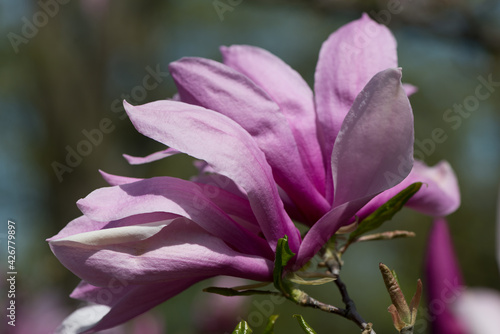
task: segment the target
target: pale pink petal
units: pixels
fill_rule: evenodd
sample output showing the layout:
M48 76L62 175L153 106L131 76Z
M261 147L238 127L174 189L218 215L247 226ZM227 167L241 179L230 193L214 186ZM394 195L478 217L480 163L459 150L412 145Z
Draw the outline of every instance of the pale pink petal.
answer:
M332 172L335 190L334 199L334 206L369 196L373 196L400 183L411 171L413 160L413 144L414 136L412 111L407 97L401 85L401 70L389 69L381 72L374 76L355 100L342 125L332 155Z
M272 169L275 181L290 197L312 222L320 217L329 209L329 205L324 198L310 180L303 166L295 140L287 120L276 103L263 90L247 77L227 66L212 60L200 58L185 58L170 64L169 69L176 83L182 101L210 109L222 113L238 123L252 136L259 147L264 153L268 162Z
M200 174L189 179L192 181L198 183L206 184L214 186L234 194L240 197L247 199L247 196L242 188L237 185L234 181L223 175L211 172L200 172Z
M72 297L82 299L92 303L97 302L102 302L107 305L100 305L100 304L89 306L100 312L89 313L92 318L92 322L87 321L87 330L81 333L88 334L93 333L117 326L147 311L178 294L197 282L206 278L200 274L191 278L162 283L139 285L115 286L111 288L96 287L86 283L82 282L72 295ZM85 287L85 292L79 293L77 290ZM77 318L85 318L85 313L84 315ZM70 332L62 332L61 334Z
M460 205L460 192L456 175L448 162L442 161L431 168L420 162L415 162L412 172L404 183L422 182L424 183L420 191L418 192L408 201L407 206L427 215L436 216L446 216L456 211Z
M273 249L277 246L277 240L285 235L289 237L291 250L297 251L300 240L300 234L286 213L280 198L273 178L271 169L266 160L264 155L250 135L236 123L227 117L211 110L174 101L159 101L136 107L132 106L125 102L125 108L137 130L147 136L190 155L208 162L216 172L232 179L246 191L254 213L266 238Z
M448 215L457 210L460 204L460 193L456 176L450 165L445 160L432 167L428 167L422 162L418 161L414 161L413 168L408 177L396 186L381 193L374 198L355 215L362 220L372 213L378 208L407 187L416 182L422 182L423 184L421 188L405 205L424 214L437 217Z
M325 191L325 169L318 139L313 92L308 85L298 73L282 60L266 50L260 48L244 45L235 45L228 47L221 47L224 63L248 77L264 90L279 106L288 121L293 133L307 175L323 195Z
M496 290L481 288L475 288L464 291L458 298L458 300L454 306L454 310L457 316L467 329L467 334L499 334L499 329L497 321L500 314L500 293Z
M169 149L161 150L163 151L156 152L145 157L136 157L125 154L123 154L124 158L130 163L128 164L134 165L143 164L159 160L175 155L181 153L181 152L171 148L167 148Z
M157 177L119 186L103 188L96 190L76 203L84 214L93 220L107 222L147 213L164 212L179 215L190 219L211 233L221 238L236 249L248 254L258 254L264 256L271 256L271 252L265 240L243 228L227 215L232 214L253 217L248 201L225 191L208 185L199 185L192 182L170 177ZM216 199L223 208L216 205L211 199Z
M315 223L307 233L302 242L293 269L298 270L302 267L312 258L316 255L323 245L325 245L332 236L343 226L349 223L349 221L356 211L365 204L370 198L349 202L336 207L331 210Z
M334 143L346 115L358 94L375 74L385 69L397 67L396 41L387 27L372 20L366 13L361 18L342 27L332 34L324 43L321 49L315 75L315 94L318 119L321 128L324 162L328 166Z
M101 305L88 305L78 309L68 316L59 327L55 330L55 334L84 333L82 332L92 333L87 331L97 323L109 312L110 308L109 306Z
M408 97L418 92L418 87L415 86L407 83L403 83L403 87Z
M332 210L324 216L308 231L299 251L298 265L307 262L339 228L348 223L355 213L377 194L400 183L409 174L413 160L413 116L407 97L400 84L401 70L389 69L376 74L366 86L356 99L350 111L346 117L336 142L332 156L332 169L335 191L334 206ZM408 163L401 167L400 159Z
M114 186L119 185L136 182L141 180L143 179L138 178L134 178L109 174L103 171L99 170L100 173L103 178L109 185Z
M122 227L88 232L50 241L50 247L61 263L76 275L92 285L107 287L111 279L130 284L149 284L167 282L201 276L207 277L225 275L264 281L271 280L273 261L258 257L250 256L235 251L218 238L211 235L196 225L181 218L166 225L146 225Z
M245 224L245 227L249 228L257 234L261 232L260 228L251 208L247 198L232 180L222 175L211 173L213 174L204 174L197 177L193 177L191 181L197 184L204 195L234 219L238 219L237 221ZM143 179L118 176L99 171L104 179L112 186L131 183L143 180Z
M69 222L57 235L47 239L46 241L50 241L62 238L76 234L81 233L89 232L101 229L108 223L106 222L100 222L92 220L89 217L81 216Z

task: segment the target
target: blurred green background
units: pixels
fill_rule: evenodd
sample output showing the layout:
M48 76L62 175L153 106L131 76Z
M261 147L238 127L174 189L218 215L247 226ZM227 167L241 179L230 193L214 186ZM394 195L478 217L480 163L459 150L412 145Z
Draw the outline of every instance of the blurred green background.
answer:
M500 2L483 0L371 1L327 0L295 1L209 0L89 1L67 0L51 1L1 0L0 5L1 24L0 57L0 216L2 220L0 269L7 265L6 246L7 218L17 222L18 302L25 305L18 318L19 322L27 321L38 304L50 309L46 295L56 299L62 317L80 304L66 297L79 281L55 259L45 241L80 214L75 202L96 188L106 185L98 173L98 168L113 174L140 177L167 175L189 178L195 171L188 157L178 156L142 166L129 166L121 153L142 156L160 150L163 146L137 133L118 107L123 98L136 105L172 96L176 91L172 79L165 76L153 90L138 90L150 68L166 71L169 63L184 56L198 56L221 60L218 49L220 45L247 44L265 48L280 57L298 71L312 87L316 61L322 42L339 27L366 12L389 27L398 41L399 64L403 69L404 81L419 86L419 92L411 97L415 117L416 139L423 143L435 128L443 128L448 139L431 150L424 160L431 165L443 159L450 161L458 176L462 195L462 207L448 219L467 285L500 289L500 281L495 258L495 220L500 172L500 86L453 129L443 118L446 110L474 95L480 77L500 80ZM384 228L413 229L418 235L413 239L355 245L346 254L343 275L361 314L376 325L377 333L393 333L390 317L386 309L390 303L377 268L380 261L397 270L404 290L413 293L416 279L423 276L422 261L431 219L406 209ZM301 313L319 333L357 333L356 327L344 319L317 311L302 309L287 302L272 307L281 314L276 333L301 333L291 314ZM191 320L199 311L193 306L205 282L154 310L168 333L196 333ZM113 128L77 166L57 177L53 162L65 163L66 155L85 138L82 132L98 128L102 119L109 119ZM311 294L325 301L341 305L334 285L311 289ZM264 298L249 300L247 314L256 313ZM387 9L397 2L402 10L392 15ZM59 4L48 9L41 5L49 2ZM226 5L222 14L214 5ZM257 327L254 332L259 334L263 327Z

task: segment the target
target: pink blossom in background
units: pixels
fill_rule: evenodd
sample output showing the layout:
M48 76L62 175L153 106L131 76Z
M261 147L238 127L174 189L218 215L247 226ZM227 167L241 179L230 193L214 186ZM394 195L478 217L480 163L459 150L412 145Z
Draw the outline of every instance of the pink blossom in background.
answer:
M428 295L428 305L432 331L433 334L498 334L498 327L495 320L500 314L500 292L492 289L465 287L457 260L454 251L449 231L445 221L441 219L435 222L430 234L426 264L427 281L426 288ZM500 223L497 223L497 236L499 229ZM500 256L497 251L497 260ZM500 242L499 237L496 244Z
M455 255L447 223L444 219L437 219L434 223L429 236L426 260L426 279L424 285L427 296L428 310L432 334L467 334L465 328L456 315L452 310L452 306L463 293L465 288L462 275Z

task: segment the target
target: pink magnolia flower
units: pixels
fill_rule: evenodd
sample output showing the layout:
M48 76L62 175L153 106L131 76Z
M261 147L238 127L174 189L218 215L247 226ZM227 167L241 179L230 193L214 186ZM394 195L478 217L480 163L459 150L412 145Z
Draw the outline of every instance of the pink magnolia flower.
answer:
M224 64L202 58L184 58L171 64L170 70L180 92L176 99L133 106L125 102L125 108L133 124L139 132L170 147L145 158L127 157L133 163L147 162L181 152L207 162L202 169L210 172L191 182L165 176L142 180L102 174L112 186L96 190L77 203L84 216L69 223L60 233L49 240L52 250L62 263L83 280L71 296L107 306L97 323L85 332L90 333L117 325L172 297L198 281L220 275L263 281L272 281L274 253L278 239L288 235L290 249L296 254L290 267L298 269L311 259L330 237L351 220L366 205L365 214L377 208L377 203L399 189L394 187L402 181L423 180L429 186L417 194L413 204L415 208L433 214L453 211L459 201L454 174L446 163L431 170L419 163L410 173L413 163L413 116L407 95L401 83L401 69L397 69L395 40L389 31L365 15L330 36L321 49L315 80L315 95L296 71L268 52L251 46L234 46L222 49ZM292 218L311 227L303 240Z

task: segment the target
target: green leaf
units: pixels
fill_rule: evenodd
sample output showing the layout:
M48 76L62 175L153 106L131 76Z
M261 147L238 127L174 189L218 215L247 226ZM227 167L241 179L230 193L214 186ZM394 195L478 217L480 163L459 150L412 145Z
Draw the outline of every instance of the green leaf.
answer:
M277 295L278 293L272 291L256 290L247 290L239 291L233 288L213 287L209 287L202 290L205 292L207 292L221 295L226 296L240 296L261 295Z
M278 290L283 292L289 295L290 293L290 287L283 281L282 277L284 268L287 264L290 259L295 255L290 249L288 245L288 239L286 235L284 238L279 239L277 244L275 261L274 265L273 276L273 281L274 285Z
M279 316L280 315L271 315L268 319L268 321L265 328L263 332L263 334L274 334L274 326L276 321Z
M378 228L385 222L391 219L397 212L401 210L404 205L422 186L422 182L418 182L412 184L393 197L360 223L357 229L351 233L348 242L351 242L360 236L368 232Z
M253 333L248 324L246 321L242 320L236 327L232 334L249 334Z
M298 321L301 327L304 331L305 333L312 334L316 334L316 332L309 326L301 315L296 314L292 316L298 320Z

